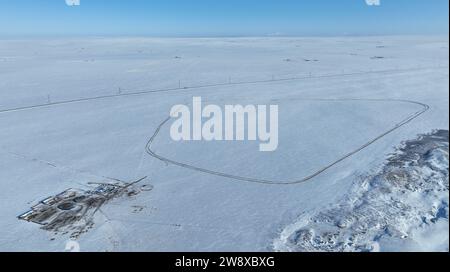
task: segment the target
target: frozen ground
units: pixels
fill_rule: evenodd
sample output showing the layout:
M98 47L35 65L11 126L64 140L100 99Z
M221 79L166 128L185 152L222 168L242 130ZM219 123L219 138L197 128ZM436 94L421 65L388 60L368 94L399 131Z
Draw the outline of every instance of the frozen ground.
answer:
M305 247L298 238L308 219L334 214L333 209L360 195L370 196L370 205L362 206L358 213L382 207L382 202L374 193L372 176L382 173L388 158L402 143L438 129L448 130L448 59L448 37L363 37L355 38L109 39L0 40L0 251L63 251L72 233L45 231L35 224L17 220L18 216L43 199L73 188L86 190L95 188L94 183L131 182L147 176L143 185L151 186L153 190L110 200L95 213L90 230L77 238L83 251L260 251L283 250L329 250L320 244L310 243ZM280 147L275 153L259 153L257 143L233 143L206 142L173 143L168 134L168 126L163 126L149 147L148 142L174 105L191 101L193 96L201 96L207 104L278 104L280 108ZM448 180L447 191L431 201L419 190L404 198L396 192L397 199L421 210L440 210L437 223L421 224L413 220L403 220L405 233L399 236L379 235L380 227L365 235L360 235L361 247L337 248L333 250L448 250ZM430 156L439 169L448 169L448 137L446 161L438 152ZM319 232L330 222L316 222L307 228ZM357 232L350 223L338 242ZM357 190L363 176L370 186ZM153 152L168 160L160 160L149 155ZM435 184L445 184L445 177ZM201 169L218 174L212 176ZM175 163L193 166L184 168Z
M448 251L448 201L449 187L448 158L449 138L448 131L439 130L427 135L422 135L419 139L408 141L394 154L389 158L387 163L379 173L361 178L359 182L355 182L354 187L346 197L336 205L312 215L304 214L300 220L284 230L279 241L275 241L275 249L282 251L393 251L411 250Z

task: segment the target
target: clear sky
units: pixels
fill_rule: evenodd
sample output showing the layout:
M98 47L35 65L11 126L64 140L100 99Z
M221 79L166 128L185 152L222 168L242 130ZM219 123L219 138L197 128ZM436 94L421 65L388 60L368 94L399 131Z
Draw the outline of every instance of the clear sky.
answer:
M381 6L368 6L365 0L81 0L81 5L72 7L66 5L65 0L0 0L0 36L13 36L96 35L161 36L262 36L271 35L294 36L383 35L400 34L448 34L448 20L449 0L381 0Z

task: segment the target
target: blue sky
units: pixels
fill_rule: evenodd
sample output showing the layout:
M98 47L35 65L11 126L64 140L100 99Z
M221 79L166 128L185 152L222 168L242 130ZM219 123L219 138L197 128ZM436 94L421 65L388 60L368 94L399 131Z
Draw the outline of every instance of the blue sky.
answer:
M70 7L65 4L65 0L0 0L0 36L49 36L70 35L74 36L85 35L170 36L262 36L269 35L298 36L379 35L404 34L448 34L448 18L449 0L381 0L381 6L368 6L364 0L81 0L81 5L77 7Z

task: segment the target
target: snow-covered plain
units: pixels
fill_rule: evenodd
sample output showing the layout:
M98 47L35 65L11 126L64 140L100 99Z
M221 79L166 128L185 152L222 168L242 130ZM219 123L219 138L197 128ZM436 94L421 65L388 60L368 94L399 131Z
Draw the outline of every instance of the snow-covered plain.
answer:
M0 251L63 251L72 233L44 231L36 224L18 220L17 216L45 198L70 188L85 189L92 188L91 183L110 182L114 179L131 182L147 176L144 184L153 186L153 190L111 200L95 214L93 227L77 239L82 251L265 251L302 249L289 246L284 236L308 215L313 216L353 196L361 177L381 170L388 157L401 143L437 129L448 130L449 45L447 37L349 37L343 38L230 38L204 39L108 38L33 40L0 40ZM174 105L191 103L193 96L201 96L207 104L277 104L280 109L280 146L274 153L259 153L257 142L173 142L168 134L169 126L163 126L151 144L151 150L164 158L217 172L280 184L262 184L195 171L159 160L148 154L148 142ZM447 215L436 226L424 227L419 231L412 226L408 238L415 242L378 244L365 250L398 251L407 250L448 251L448 191L447 187ZM381 134L383 137L306 182L296 183L372 141Z

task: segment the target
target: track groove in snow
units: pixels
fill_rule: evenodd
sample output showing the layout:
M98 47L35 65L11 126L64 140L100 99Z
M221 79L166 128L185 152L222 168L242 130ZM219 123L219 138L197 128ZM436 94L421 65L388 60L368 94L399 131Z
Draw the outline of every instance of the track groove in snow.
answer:
M151 145L163 126L171 119L169 118L165 119L159 126L154 134L147 144L145 148L146 153L157 159L167 163L195 171L236 180L246 182L274 185L294 185L304 183L311 180L334 166L358 153L379 140L419 117L430 109L428 105L415 101L395 99L360 99L356 98L342 99L325 99L306 99L312 101L361 101L394 102L414 104L421 106L422 110L414 113L385 132L357 149L352 151L328 165L315 172L310 175L295 181L282 181L258 179L249 177L239 176L198 167L166 158L157 154L151 149ZM426 67L422 68L394 69L385 70L371 71L322 75L314 75L299 77L295 77L280 79L260 80L252 81L232 82L200 85L196 86L167 89L153 90L140 90L132 92L110 95L83 98L70 100L66 100L55 102L0 110L0 114L42 108L46 108L55 106L100 100L111 98L118 98L122 97L143 95L155 93L182 91L188 91L210 87L227 86L231 86L266 83L305 80L312 79L354 76L372 74L391 74L400 72L417 71L432 69L441 69L446 67Z
M351 98L347 99L304 99L304 101L355 101L378 102L393 102L414 104L420 106L422 109L412 114L385 132L371 140L355 150L350 152L331 163L323 167L312 174L295 181L283 181L259 179L255 178L240 176L221 172L199 167L167 158L157 154L152 149L152 145L164 125L170 121L170 117L164 120L159 126L147 144L146 148L146 152L151 156L166 163L170 164L191 170L204 173L244 182L256 183L270 185L295 185L304 183L309 181L340 163L365 149L379 140L404 126L411 122L429 110L431 107L423 103L408 100L392 99L364 99Z
M182 91L186 91L211 87L228 86L233 86L253 84L264 83L278 82L293 81L313 79L328 78L343 77L373 74L389 74L405 72L418 71L433 69L448 69L448 67L426 67L422 68L394 69L387 70L369 71L349 73L305 76L279 79L261 80L249 81L233 82L210 84L173 88L154 90L136 90L131 92L125 93L89 97L67 100L58 101L49 103L26 106L7 109L0 109L0 114L19 111L36 109L39 108L46 108L61 105L100 100L111 98L115 98L131 96L135 96L158 93ZM128 90L122 89L123 92Z

